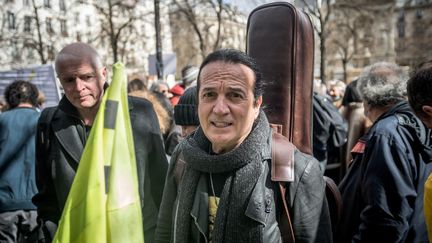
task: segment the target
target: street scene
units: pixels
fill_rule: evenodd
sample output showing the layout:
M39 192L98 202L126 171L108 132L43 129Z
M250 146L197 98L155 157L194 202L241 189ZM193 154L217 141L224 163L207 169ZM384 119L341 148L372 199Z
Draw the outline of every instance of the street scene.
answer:
M0 14L0 243L38 242L80 243L107 242L336 242L432 242L432 27L432 1L426 0L298 0L292 1L242 0L1 0Z

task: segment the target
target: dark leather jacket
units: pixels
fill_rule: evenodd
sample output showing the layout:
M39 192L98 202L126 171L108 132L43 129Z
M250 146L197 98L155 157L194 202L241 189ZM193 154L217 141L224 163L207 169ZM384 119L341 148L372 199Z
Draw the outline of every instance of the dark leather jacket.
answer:
M325 183L320 170L318 161L314 158L296 150L294 156L294 162L295 179L287 188L286 198L289 208L296 242L332 242L332 233L327 201L325 197ZM276 218L280 211L275 205L279 205L277 184L273 183L270 178L271 150L269 138L268 146L262 149L262 162L265 166L251 195L245 215L263 224L263 237L262 242L282 242ZM168 171L161 208L159 212L155 242L175 242L174 232L177 203L177 185L173 171L179 168L175 166L180 149L176 149L173 154ZM202 176L198 183L194 203L191 212L194 222L191 226L191 242L208 242L206 238L208 234L208 195L202 192L207 190L207 176ZM244 242L252 242L259 239L245 239ZM266 205L257 208L256 205Z
M50 123L49 138L49 146L47 152L43 139L45 130L41 124L42 114L38 124L36 146L36 180L39 191L33 198L33 202L37 207L38 213L44 232L46 242L50 242L55 232L81 157L87 138L86 129L79 117L76 109L64 96L57 107L48 108L43 111L48 113L48 109L56 109ZM157 118L150 102L144 99L129 96L129 106L136 158L138 175L139 192L141 200L145 242L152 242L156 225L157 216L162 196L165 175L168 167Z

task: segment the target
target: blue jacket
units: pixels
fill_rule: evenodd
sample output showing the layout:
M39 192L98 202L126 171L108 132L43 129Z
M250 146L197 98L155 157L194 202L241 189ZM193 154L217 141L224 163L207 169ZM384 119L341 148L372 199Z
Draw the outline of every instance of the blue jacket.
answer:
M353 149L353 156L354 160L351 167L339 187L343 198L343 211L337 234L337 242L408 242L412 243L419 242L428 242L423 207L423 198L424 184L427 177L432 171L432 152L431 133L418 118L414 115L406 101L397 104L379 117L369 131Z
M37 188L35 182L35 143L36 127L40 112L33 108L16 108L0 114L0 212L19 210L33 210L37 208L31 202L33 195L37 193Z

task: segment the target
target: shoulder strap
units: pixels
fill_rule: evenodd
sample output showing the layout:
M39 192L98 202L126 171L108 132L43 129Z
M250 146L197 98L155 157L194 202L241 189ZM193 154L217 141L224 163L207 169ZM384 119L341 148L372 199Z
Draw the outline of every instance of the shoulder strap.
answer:
M46 151L48 151L50 144L49 144L50 124L55 113L57 109L57 107L48 107L50 108L46 108L43 110L39 119L40 130L41 134L40 139L41 144L45 150Z
M337 226L341 217L342 211L342 197L337 185L336 184L332 179L324 175L324 179L326 184L326 198L328 202L329 211L331 220L332 230L332 231L334 235Z
M272 160L271 177L272 181L279 182L290 182L294 181L294 156L295 146L283 135L273 131L272 136L272 143L271 148Z
M276 132L272 132L272 139L271 152L272 156L271 177L272 181L277 182L279 188L282 204L283 202L283 210L284 214L280 216L279 221L279 228L281 233L282 241L285 243L295 243L295 238L291 220L289 212L289 208L286 199L286 183L294 181L294 157L295 147L286 137Z

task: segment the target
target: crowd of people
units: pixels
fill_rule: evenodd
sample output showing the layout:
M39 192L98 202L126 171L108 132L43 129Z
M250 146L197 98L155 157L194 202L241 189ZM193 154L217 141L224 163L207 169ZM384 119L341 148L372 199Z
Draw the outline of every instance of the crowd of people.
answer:
M291 167L286 168L293 178L283 184L275 183L272 168L274 136L263 107L263 87L267 84L255 60L243 52L231 49L222 49L209 54L199 66L188 65L182 69L182 80L172 87L161 80L148 85L145 80L133 79L128 82L128 101L135 152L145 242L286 242L289 233L296 242L428 242L432 239L432 67L429 61L416 68L410 75L401 67L393 63L379 62L364 68L360 76L348 84L341 81L330 81L325 85L315 80L313 100L313 155L308 155L291 146ZM109 86L109 72L94 47L84 43L73 43L64 47L58 54L55 61L55 70L65 93L56 107L43 107L42 97L36 86L26 81L15 81L7 87L4 94L6 106L0 115L0 242L51 242L54 236L81 158L86 143L105 91ZM326 196L326 183L323 175L329 176L338 183L342 201L340 217L335 221L331 214ZM287 219L283 213L285 209L289 212Z

